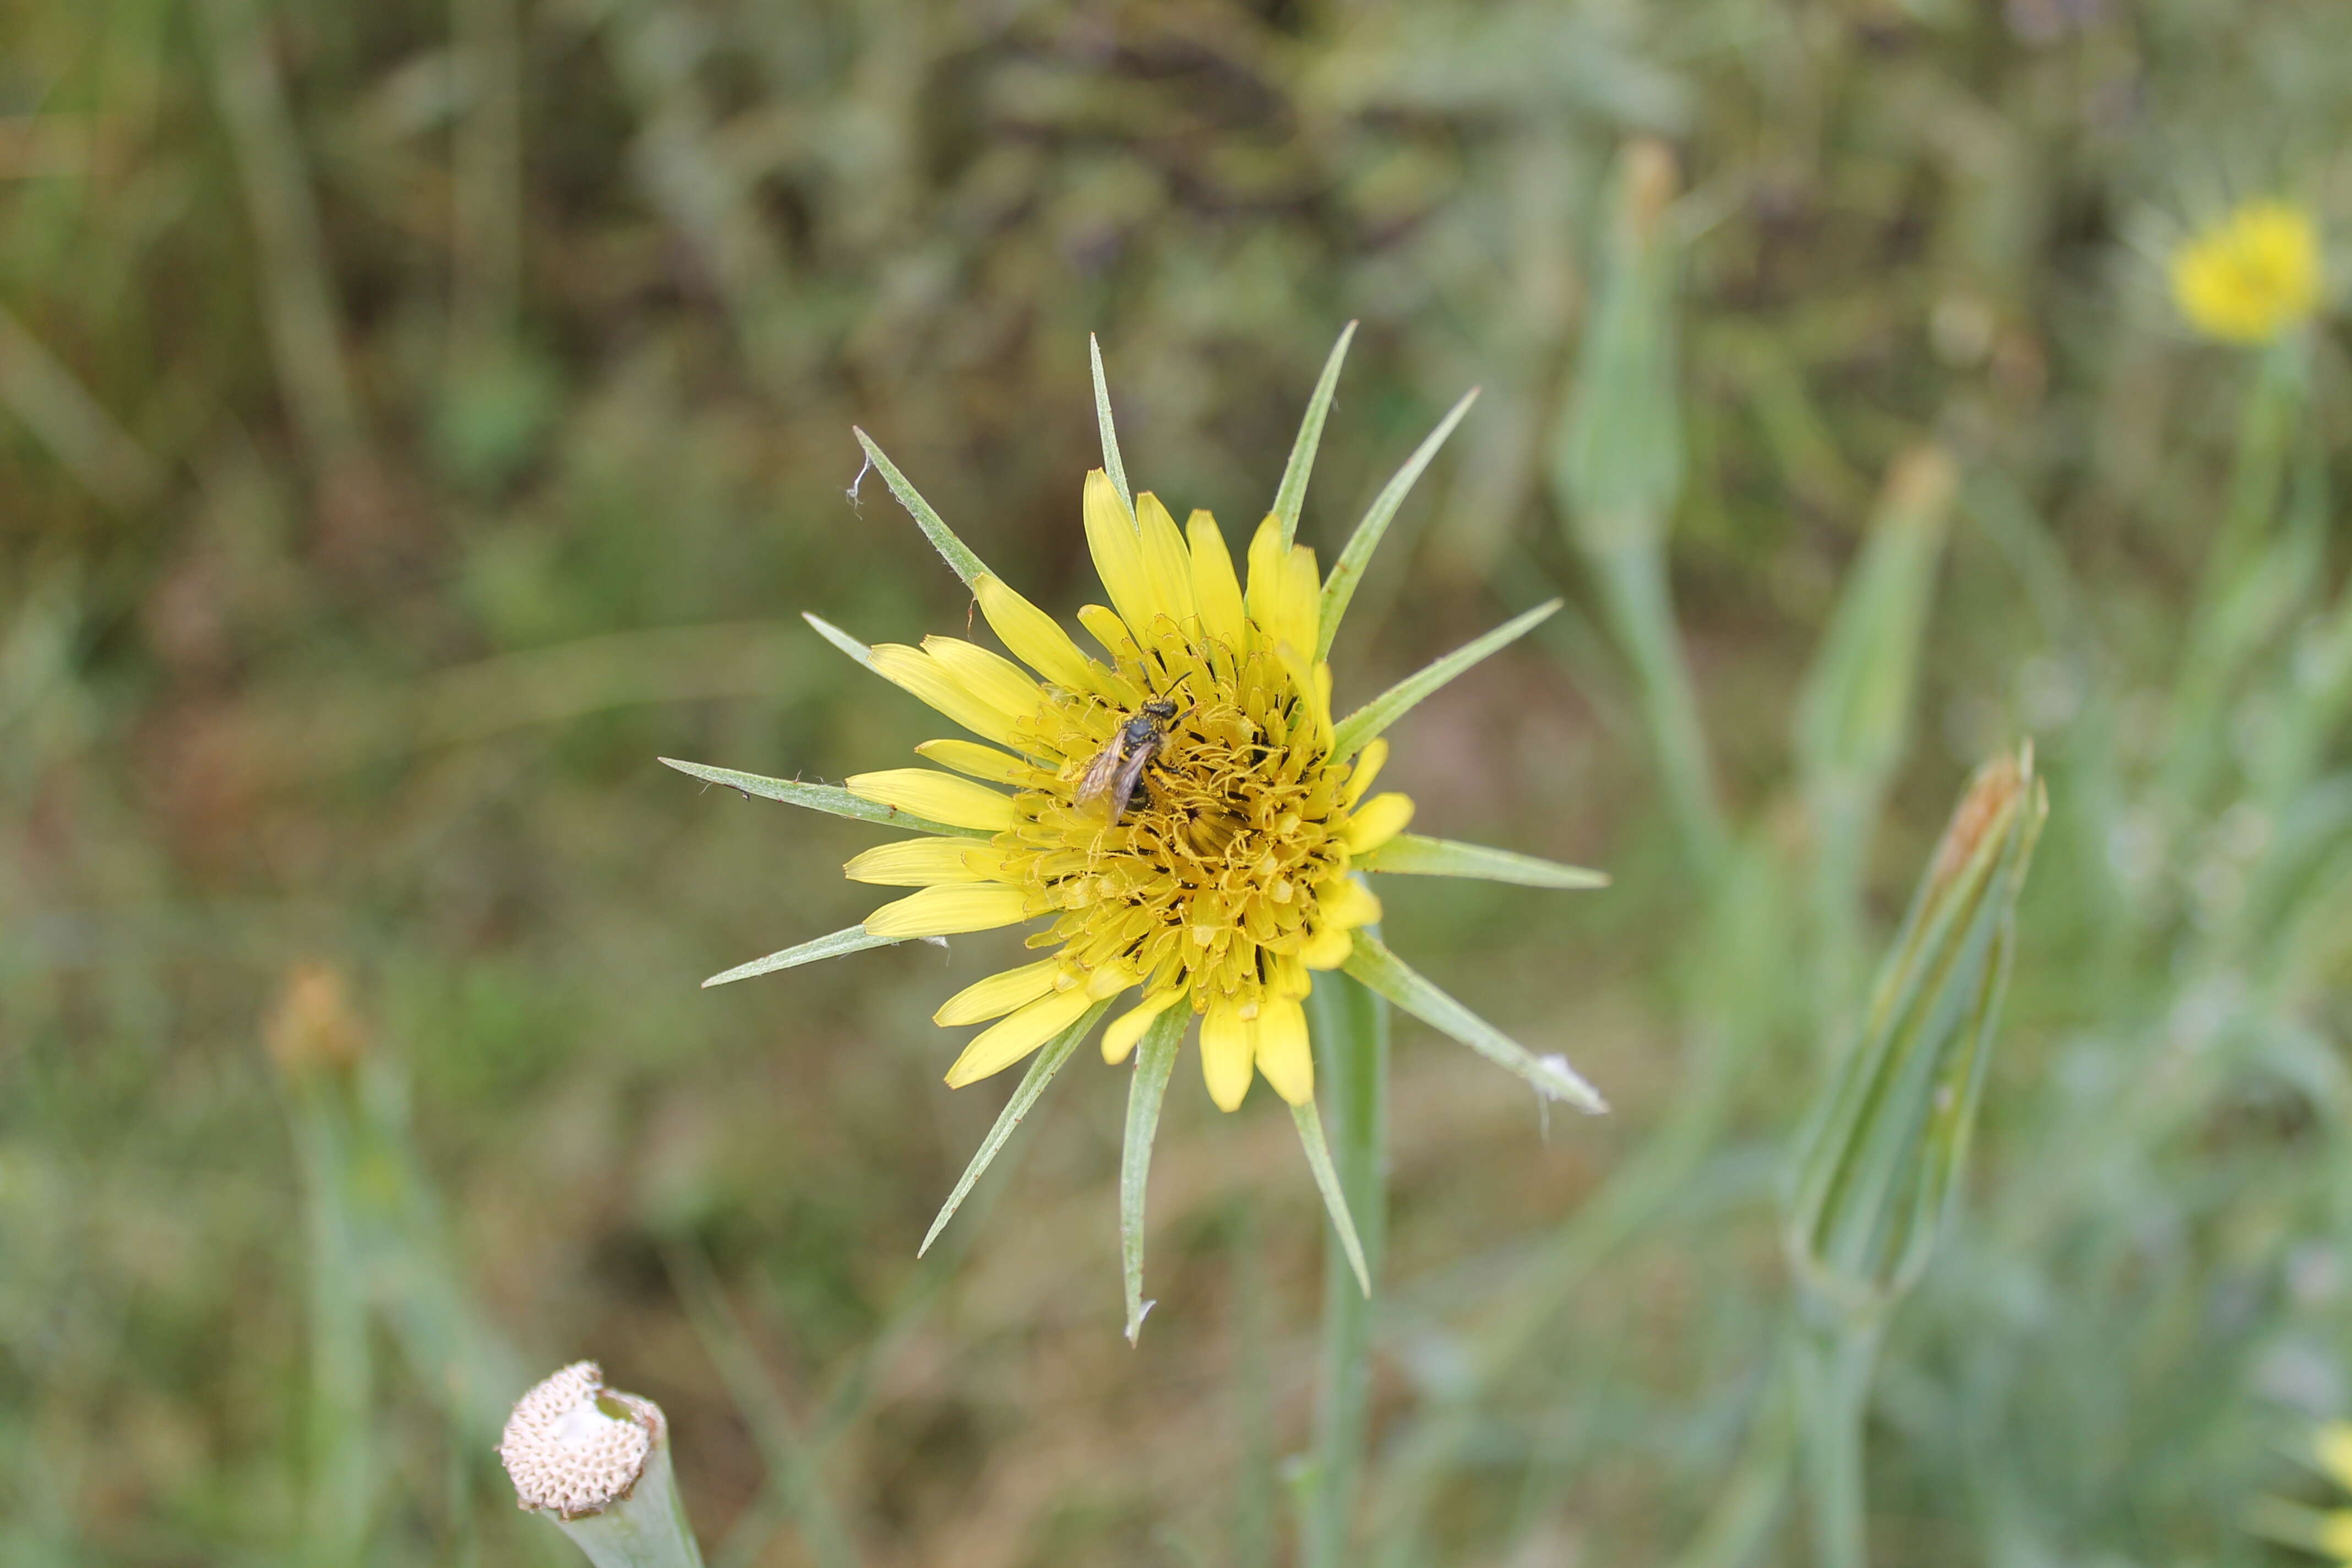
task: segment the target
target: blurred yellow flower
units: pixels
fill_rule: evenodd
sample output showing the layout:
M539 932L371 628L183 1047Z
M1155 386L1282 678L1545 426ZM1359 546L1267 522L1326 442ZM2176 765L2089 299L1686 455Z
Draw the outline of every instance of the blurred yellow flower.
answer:
M2303 207L2273 199L2245 204L2182 243L2170 259L2170 278L2174 299L2186 319L2200 331L2227 342L2257 343L2272 341L2312 316L2319 308L2322 286L2319 237L2312 215Z
M1367 795L1388 749L1377 739L1350 759L1334 753L1328 665L1318 658L1320 580L1312 550L1283 544L1277 518L1268 515L1249 546L1245 589L1213 517L1196 510L1182 530L1152 493L1134 496L1132 515L1103 469L1087 478L1083 510L1087 543L1112 606L1087 605L1077 617L1110 657L1092 658L1053 619L991 574L974 582L982 615L1027 669L975 644L949 637L870 649L870 667L993 745L944 739L917 749L951 773L904 768L851 777L852 794L992 837L923 837L881 846L847 862L851 879L918 889L870 914L864 929L874 937L937 937L1051 918L1029 943L1053 956L982 979L949 1000L934 1016L942 1026L997 1020L971 1041L946 1077L959 1087L1019 1062L1102 1000L1139 988L1140 1000L1108 1026L1103 1056L1123 1061L1155 1016L1181 1001L1202 1016L1202 1062L1211 1096L1226 1110L1239 1106L1255 1070L1293 1105L1312 1098L1313 1069L1304 1011L1312 971L1338 968L1381 907L1349 872L1405 827L1413 805L1402 794Z
M2255 1532L2288 1545L2299 1547L2352 1567L2352 1507L2315 1510L2273 1498L2261 1498L2251 1510L2247 1522ZM2352 1491L2352 1424L2335 1422L2322 1426L2313 1436L2310 1458L2338 1486Z

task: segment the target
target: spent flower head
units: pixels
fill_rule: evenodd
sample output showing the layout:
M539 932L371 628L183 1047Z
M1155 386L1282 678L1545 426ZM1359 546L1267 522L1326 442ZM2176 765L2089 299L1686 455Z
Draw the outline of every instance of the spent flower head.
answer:
M1382 908L1360 872L1444 873L1554 887L1599 886L1596 873L1406 832L1415 806L1402 793L1377 791L1390 723L1448 679L1534 626L1556 604L1521 616L1349 713L1335 716L1328 648L1366 562L1407 491L1468 405L1465 398L1381 494L1330 572L1292 535L1346 338L1328 365L1272 510L1236 554L1209 512L1193 510L1182 525L1157 495L1129 493L1096 360L1106 464L1085 477L1080 510L1085 542L1108 600L1076 612L1095 650L984 566L861 431L868 458L966 584L1007 656L956 636L871 646L810 616L835 646L969 731L915 748L929 764L856 774L839 791L676 763L683 771L777 798L917 831L849 860L851 879L905 889L856 927L715 976L711 984L887 942L1029 924L1037 959L988 976L949 998L934 1016L944 1028L984 1025L953 1059L946 1082L961 1087L1037 1055L1035 1087L1104 1016L1103 1057L1120 1063L1154 1033L1168 1047L1194 1018L1208 1095L1230 1112L1259 1077L1296 1110L1319 1170L1320 1131L1310 1131L1316 1067L1303 1004L1320 974L1338 969L1521 1074L1546 1095L1599 1110L1599 1098L1561 1060L1528 1054L1394 959L1372 932ZM1025 1081L1007 1116L1034 1100Z
M581 1362L563 1368L535 1385L516 1404L498 1449L523 1510L545 1514L565 1531L599 1568L700 1568L700 1557L678 1499L670 1463L667 1422L654 1402L608 1388L595 1362Z
M2200 331L2223 342L2254 344L2274 341L2313 316L2320 308L2324 285L2318 227L2309 209L2283 200L2266 199L2245 203L2189 237L2174 249L2168 267L2173 299L2185 318Z

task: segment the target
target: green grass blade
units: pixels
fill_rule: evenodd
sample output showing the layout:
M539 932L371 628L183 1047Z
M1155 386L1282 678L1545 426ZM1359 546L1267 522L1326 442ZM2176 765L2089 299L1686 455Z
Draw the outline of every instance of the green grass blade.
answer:
M811 612L803 612L803 618L829 642L866 668L872 668L871 647L833 624Z
M931 542L968 587L988 571L984 564L961 540L862 428L852 427L866 458Z
M1329 355L1311 397L1281 479L1273 510L1280 521L1281 539L1286 549L1294 541L1313 463L1344 359L1359 323L1351 320L1345 327Z
M821 1568L854 1568L860 1557L824 1482L821 1449L784 1404L703 1250L690 1243L676 1242L663 1248L663 1258L690 1324L724 1384L767 1471L766 1486L793 1515L811 1560Z
M1557 612L1563 602L1555 599L1525 613L1423 668L1340 721L1335 728L1333 756L1349 757L1426 697L1485 658L1520 637Z
M1547 1100L1563 1100L1591 1113L1608 1110L1604 1099L1559 1056L1538 1058L1508 1038L1404 963L1376 939L1360 931L1356 934L1354 950L1344 967L1345 973L1395 1005L1528 1081Z
M1089 1009L1078 1021L1040 1047L1019 1085L942 1207L918 1250L918 1258L927 1252L1064 1064L1111 1005L1107 999Z
M1446 416L1377 496L1326 578L1321 594L1318 659L1328 657L1339 623L1386 529L1425 469L1479 395L1480 389L1474 387L1454 404Z
M844 817L913 832L954 835L984 839L993 837L989 831L941 824L897 808L865 800L838 786L803 784L664 757L656 759L663 764L691 776L745 793Z
M1318 1111L1313 1100L1291 1108L1315 1181L1364 1297L1370 1294L1369 1274L1362 1248L1333 1163Z
M791 947L711 976L700 984L706 988L881 946L895 945L910 939L872 936L860 924Z
M1145 1203L1149 1167L1164 1095L1185 1029L1192 1021L1192 1009L1181 1002L1160 1014L1148 1027L1139 1046L1128 1109L1120 1173L1120 1234L1128 1340L1135 1344L1144 1318L1152 1303L1141 1300L1141 1285L1145 1244Z
M1353 862L1357 869L1379 873L1448 876L1560 889L1589 889L1607 887L1612 879L1607 873L1483 846L1402 833Z
M1100 432L1105 470L1132 520L1134 514L1132 497L1118 447L1102 356L1095 334L1089 333L1089 345L1092 377Z

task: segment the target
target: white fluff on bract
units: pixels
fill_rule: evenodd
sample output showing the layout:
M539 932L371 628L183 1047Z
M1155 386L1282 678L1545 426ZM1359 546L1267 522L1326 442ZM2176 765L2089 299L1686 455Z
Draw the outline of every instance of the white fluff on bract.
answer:
M524 1509L551 1511L567 1520L600 1511L628 1497L662 1433L662 1415L651 1402L604 1388L600 1366L584 1361L561 1370L531 1389L517 1405L504 1430L499 1450Z

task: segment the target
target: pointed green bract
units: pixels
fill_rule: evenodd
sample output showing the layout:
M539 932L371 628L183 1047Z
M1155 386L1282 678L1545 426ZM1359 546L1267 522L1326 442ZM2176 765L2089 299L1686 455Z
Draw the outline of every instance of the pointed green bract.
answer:
M1357 869L1379 873L1447 876L1561 889L1588 889L1609 886L1608 873L1483 846L1402 833L1353 862Z
M1184 1032L1192 1020L1192 1008L1180 1004L1166 1009L1152 1020L1139 1045L1127 1114L1120 1170L1120 1230L1127 1337L1131 1345L1137 1342L1141 1324L1151 1304L1141 1300L1141 1284L1145 1243L1145 1203L1149 1167L1164 1095Z
M1321 594L1318 659L1327 658L1342 618L1370 560L1392 519L1424 470L1480 394L1475 387L1459 399L1437 426L1376 497L1325 580Z
M973 585L977 578L988 573L984 563L960 539L863 429L853 426L853 431L866 458L937 550L968 587Z
M1277 491L1273 510L1280 521L1280 536L1286 550L1294 541L1314 460L1344 359L1359 323L1349 321L1328 356L1307 409Z
M1089 333L1089 345L1092 378L1099 426L1105 471L1132 520L1134 514L1132 497L1118 447L1102 356L1095 334Z
M664 757L656 759L663 764L691 776L751 795L836 816L913 832L960 836L985 839L994 836L988 830L942 824L894 807L865 800L838 786L803 784Z
M1566 1101L1591 1113L1607 1110L1602 1097L1560 1057L1538 1058L1496 1029L1404 963L1375 938L1360 930L1343 971L1377 994L1527 1080L1547 1099Z
M1333 756L1349 757L1429 695L1467 669L1532 629L1560 608L1562 601L1555 599L1527 612L1430 664L1349 715L1335 726Z
M910 938L871 936L860 924L747 963L708 978L700 984L703 989L885 945L896 945Z
M1328 1146L1318 1110L1312 1100L1291 1108L1314 1178L1362 1292L1368 1298L1370 1293L1369 1273L1361 1245L1351 1217Z
M803 619L825 639L866 668L872 668L871 647L837 626L811 612L803 612Z
M1111 1005L1108 999L1095 1005L1080 1019L1040 1047L1022 1080L942 1207L918 1250L919 1258L927 1252L1054 1078Z

